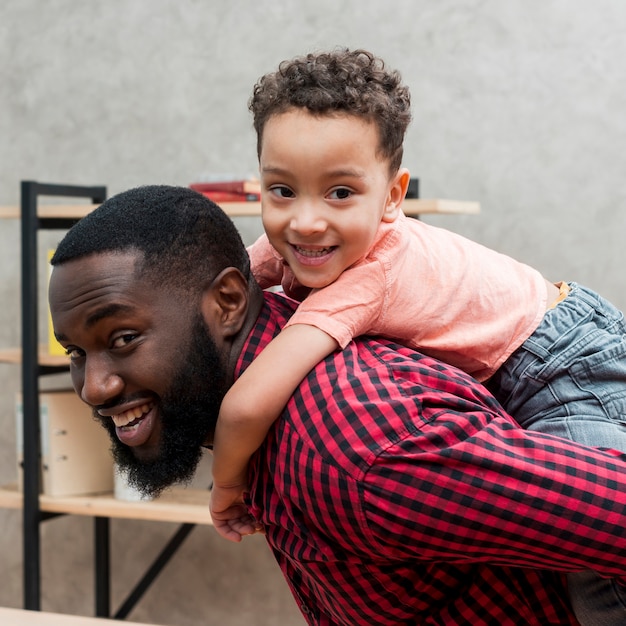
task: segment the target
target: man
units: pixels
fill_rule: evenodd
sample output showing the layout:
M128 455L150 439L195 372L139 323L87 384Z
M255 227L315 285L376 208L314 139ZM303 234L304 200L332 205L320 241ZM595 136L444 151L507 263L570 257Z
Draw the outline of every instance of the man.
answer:
M602 452L547 435L522 431L477 382L458 370L382 339L359 338L315 367L298 388L252 461L247 507L263 531L308 623L321 625L390 624L576 624L564 589L563 573L588 569L623 581L626 574L626 463L616 452ZM111 198L71 229L57 248L50 285L50 305L56 336L70 355L73 386L112 435L117 461L129 469L133 483L148 493L157 493L172 482L192 476L203 445L211 446L220 401L228 388L287 321L296 304L278 295L262 292L250 277L248 256L234 226L217 206L190 189L157 186L134 189Z

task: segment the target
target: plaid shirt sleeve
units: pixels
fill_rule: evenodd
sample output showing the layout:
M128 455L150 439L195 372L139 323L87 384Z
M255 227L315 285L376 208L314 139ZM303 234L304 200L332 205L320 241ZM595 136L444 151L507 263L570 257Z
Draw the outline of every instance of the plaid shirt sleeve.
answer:
M449 411L434 417L418 436L408 435L384 450L372 463L361 483L364 532L374 550L384 551L389 557L453 563L481 562L520 567L538 567L566 571L592 568L607 576L626 576L626 480L624 460L546 435L524 431L506 419L484 413L459 415Z
M626 578L626 461L615 453L593 450L569 441L521 430L480 385L460 371L386 341L357 340L316 367L299 388L252 464L251 511L266 525L266 537L308 622L322 626L364 624L502 624L575 624L559 572L593 569L607 576ZM246 351L248 360L279 330L277 308L254 331Z

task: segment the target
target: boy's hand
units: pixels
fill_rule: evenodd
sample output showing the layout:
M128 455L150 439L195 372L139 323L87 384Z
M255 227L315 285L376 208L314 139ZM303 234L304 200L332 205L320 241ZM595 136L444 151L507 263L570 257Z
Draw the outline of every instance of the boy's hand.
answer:
M235 542L240 542L244 536L262 532L262 528L249 513L243 501L244 486L228 487L221 487L214 485L211 493L210 508L212 519L217 532L226 539Z

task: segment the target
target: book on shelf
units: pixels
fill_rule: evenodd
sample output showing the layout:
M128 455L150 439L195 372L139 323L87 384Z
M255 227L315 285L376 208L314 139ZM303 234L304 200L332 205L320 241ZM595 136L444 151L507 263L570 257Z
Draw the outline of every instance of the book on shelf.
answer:
M241 179L239 180L229 180L191 183L189 187L203 194L216 202L225 201L259 201L261 190L260 181L255 179Z
M260 201L260 194L244 193L214 190L210 190L208 191L201 191L202 194L214 202L218 204L221 202L237 202Z

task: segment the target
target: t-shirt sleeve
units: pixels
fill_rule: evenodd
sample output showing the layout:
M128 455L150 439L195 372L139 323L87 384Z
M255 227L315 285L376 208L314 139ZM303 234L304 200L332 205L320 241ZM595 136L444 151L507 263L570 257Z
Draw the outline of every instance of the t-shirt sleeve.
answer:
M298 301L302 300L310 293L310 289L303 286L298 282L294 274L281 256L271 245L265 234L262 234L256 242L247 248L250 257L253 276L263 290L280 285L287 296Z
M367 334L376 334L376 327L384 306L386 295L385 277L378 263L374 262L364 262L346 270L331 284L321 289L312 291L301 303L287 325L304 324L315 326L334 338L342 349L356 336Z
M263 290L281 284L283 274L284 264L283 260L269 242L266 235L262 234L247 250L250 257L252 274Z

